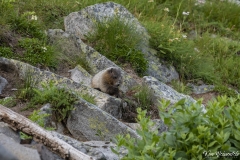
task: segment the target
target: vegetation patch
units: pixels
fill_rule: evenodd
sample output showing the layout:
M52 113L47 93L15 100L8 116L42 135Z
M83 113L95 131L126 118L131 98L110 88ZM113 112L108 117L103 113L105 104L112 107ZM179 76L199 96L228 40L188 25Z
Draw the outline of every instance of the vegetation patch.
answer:
M123 120L129 122L136 122L137 118L137 108L140 108L147 111L147 115L151 117L152 119L159 118L158 114L158 110L156 106L154 104L154 98L153 93L150 88L146 85L138 85L140 86L135 86L130 89L123 98L124 101L128 104L127 107L123 108Z
M103 23L104 22L96 22L96 32L88 35L87 38L89 43L98 51L102 54L104 55L111 60L114 61L119 64L125 63L129 63L133 68L139 75L143 75L146 71L148 62L147 61L144 57L143 53L139 50L137 49L140 44L141 38L141 36L136 32L136 28L130 24L130 22L123 21L118 17L116 16L112 18Z
M59 122L66 120L66 119L70 113L74 108L74 104L76 103L78 99L77 95L72 92L71 90L64 88L60 88L56 86L55 86L54 82L51 81L49 84L42 84L42 89L34 89L34 95L30 101L30 102L27 107L29 108L34 107L39 104L43 104L50 103L53 111L53 115L55 120Z
M129 137L130 135L125 136L119 135L116 140L118 147L124 146L128 150L128 154L121 159L189 159L203 159L208 158L212 159L225 158L223 154L216 154L219 153L228 153L232 155L228 158L239 158L240 143L239 144L240 136L240 127L239 120L240 108L239 110L240 102L240 97L236 98L229 98L225 97L219 97L206 106L207 110L205 114L202 109L201 100L188 106L184 105L184 100L182 100L177 103L167 112L166 111L170 103L169 101L162 101L161 105L159 108L159 113L161 118L168 127L168 131L159 134L157 130L151 131L149 128L153 127L154 123L146 115L146 111L142 111L139 107L138 112L138 122L141 127L137 132L141 138L137 139ZM117 154L119 150L112 150Z

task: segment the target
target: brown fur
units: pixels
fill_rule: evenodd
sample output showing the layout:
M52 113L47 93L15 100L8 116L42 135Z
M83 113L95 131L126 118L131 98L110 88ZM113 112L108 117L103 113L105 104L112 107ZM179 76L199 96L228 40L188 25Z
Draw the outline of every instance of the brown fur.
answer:
M119 69L115 67L111 67L106 69L102 71L101 71L95 75L92 79L91 84L92 88L98 89L99 90L110 95L114 96L119 97L119 86L121 85L122 81L122 77L120 69Z

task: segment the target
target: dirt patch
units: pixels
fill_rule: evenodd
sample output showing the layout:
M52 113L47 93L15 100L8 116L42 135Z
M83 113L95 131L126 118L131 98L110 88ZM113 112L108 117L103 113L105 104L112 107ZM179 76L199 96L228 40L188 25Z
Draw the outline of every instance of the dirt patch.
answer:
M123 70L124 68L124 71L130 75L137 83L138 84L142 84L142 80L143 82L142 78L140 78L129 64L125 64L127 65L124 65Z
M15 95L16 95L18 91L17 88L19 88L20 84L24 83L23 82L20 78L17 72L14 68L15 67L9 67L11 66L6 67L5 65L1 64L0 67L0 73L1 77L5 78L8 82L4 89L2 90L2 94L0 94L0 99L6 98L9 97L13 97L14 101L12 105L14 106L10 109L20 114L26 117L27 117L32 113L33 109L31 110L22 111L26 104L25 102L22 102L18 100L16 100Z
M55 72L54 73L64 77L69 78L71 77L71 73L68 71L74 68L71 68L71 66L65 63L61 63L63 64L59 64L57 68L53 70L51 70L51 72Z
M196 100L200 99L201 97L203 99L202 103L206 106L208 103L210 101L216 98L219 94L215 92L207 92L209 93L197 94L191 94L192 97Z

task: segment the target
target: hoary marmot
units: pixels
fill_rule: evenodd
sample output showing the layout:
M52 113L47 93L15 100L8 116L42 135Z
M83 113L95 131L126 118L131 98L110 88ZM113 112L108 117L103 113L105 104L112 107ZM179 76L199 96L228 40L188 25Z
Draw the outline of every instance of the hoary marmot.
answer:
M94 76L91 81L91 87L99 90L110 95L114 96L119 97L119 88L117 88L121 85L122 81L122 75L120 69L115 67L111 67L101 71Z

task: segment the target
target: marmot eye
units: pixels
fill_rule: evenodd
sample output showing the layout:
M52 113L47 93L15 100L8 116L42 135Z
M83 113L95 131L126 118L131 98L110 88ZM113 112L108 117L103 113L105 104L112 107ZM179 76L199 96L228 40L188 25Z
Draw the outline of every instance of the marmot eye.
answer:
M117 79L117 76L113 76L114 79Z

